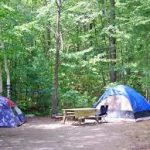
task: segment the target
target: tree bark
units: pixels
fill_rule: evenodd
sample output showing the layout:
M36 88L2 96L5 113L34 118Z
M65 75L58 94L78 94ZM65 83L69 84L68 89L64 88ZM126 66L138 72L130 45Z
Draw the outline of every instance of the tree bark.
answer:
M149 101L150 103L150 87L147 87L146 90L146 97Z
M7 78L6 89L7 87L7 97L10 98L10 74L8 66L6 54L4 54L4 65Z
M116 82L117 79L116 74L115 68L116 62L116 44L115 29L115 17L116 19L115 12L115 0L110 0L111 8L110 14L110 18L109 23L110 21L110 28L109 33L110 31L109 42L109 51L110 67L110 81L112 82Z
M3 86L2 73L2 67L0 62L0 95L2 95L3 90ZM0 50L3 50L4 49L4 45L3 42L0 41Z
M60 57L61 43L61 25L60 23L61 19L60 21L61 11L61 7L62 3L61 0L56 0L57 8L57 26L56 31L57 29L56 34L56 48L55 59L54 74L54 86L53 84L54 90L52 100L52 115L56 115L58 112L59 94L58 96L59 80L58 76L59 68L59 61Z
M3 85L2 74L2 70L0 65L0 95L2 95L3 89Z
M7 61L6 53L4 52L4 66L7 78L6 86L7 92L7 97L10 98L10 74ZM3 90L2 85L2 75L1 66L0 69L0 93L1 95ZM4 51L4 45L2 41L0 44L0 49L2 49Z

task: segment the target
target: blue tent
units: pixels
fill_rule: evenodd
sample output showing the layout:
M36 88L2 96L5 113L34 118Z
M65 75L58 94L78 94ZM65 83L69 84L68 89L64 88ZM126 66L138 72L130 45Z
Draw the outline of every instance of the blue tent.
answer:
M21 110L17 107L15 103L5 97L0 96L0 127L16 127L22 125L26 120L24 115Z
M108 113L108 118L116 118L130 119L138 121L139 120L150 119L150 104L149 104L147 99L139 93L132 88L128 86L120 85L113 87L107 89L97 102L93 106L99 110L102 105L108 105L108 110L107 115Z

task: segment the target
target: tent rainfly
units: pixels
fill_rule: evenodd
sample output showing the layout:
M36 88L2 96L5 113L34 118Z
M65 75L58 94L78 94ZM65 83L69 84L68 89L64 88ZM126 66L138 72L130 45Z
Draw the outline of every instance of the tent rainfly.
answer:
M21 110L17 107L15 103L7 98L2 96L0 96L0 127L16 127L22 125L24 123L25 123L26 120L24 115Z
M143 120L150 119L150 104L149 104L147 99L131 87L122 85L117 85L119 86L112 87L107 89L104 93L94 105L94 107L98 109L97 113L98 112L99 112L101 106L104 105L108 105L107 118L111 120L129 120L138 121Z

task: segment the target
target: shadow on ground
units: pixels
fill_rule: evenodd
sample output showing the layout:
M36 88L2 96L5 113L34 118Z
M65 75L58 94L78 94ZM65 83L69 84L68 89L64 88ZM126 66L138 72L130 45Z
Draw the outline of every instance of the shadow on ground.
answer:
M90 123L79 126L77 125L71 125L70 123L62 124L61 121L56 121L51 119L47 117L36 117L29 119L27 123L17 128L0 128L0 149L5 150L63 150L101 150L99 149L108 150L150 150L150 121L147 121L135 123L134 122L130 123L124 122L116 123L88 124Z

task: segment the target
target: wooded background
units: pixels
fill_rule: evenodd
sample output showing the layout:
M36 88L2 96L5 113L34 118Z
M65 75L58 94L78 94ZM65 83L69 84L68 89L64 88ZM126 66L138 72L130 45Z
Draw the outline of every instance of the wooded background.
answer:
M92 105L103 93L106 88L113 85L120 84L128 85L134 88L150 100L150 12L150 0L61 0L1 0L0 3L0 90L1 94L10 98L16 102L25 113L33 112L37 114L57 114L62 108L81 107L92 107Z

